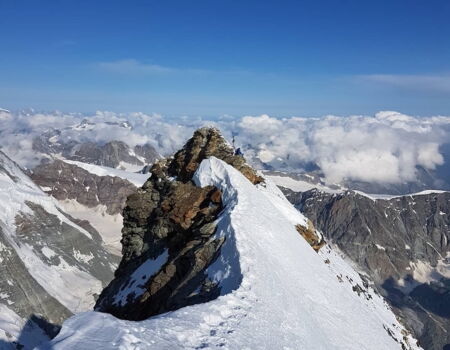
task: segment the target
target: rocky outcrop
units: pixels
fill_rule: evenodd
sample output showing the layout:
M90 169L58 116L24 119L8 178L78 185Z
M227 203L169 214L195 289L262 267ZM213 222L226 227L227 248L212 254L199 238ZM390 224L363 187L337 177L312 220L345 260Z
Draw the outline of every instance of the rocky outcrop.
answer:
M110 176L99 176L91 173L75 165L59 160L54 160L53 162L43 163L34 168L30 176L34 182L43 188L45 192L60 200L72 199L85 206L92 208L100 205L104 205L108 214L113 215L121 212L125 206L126 198L137 190L136 186L127 180L118 177Z
M327 239L335 244L365 272L372 278L380 291L426 349L440 350L450 342L450 304L444 302L450 292L450 281L447 276L450 270L448 258L450 250L450 192L398 197L388 200L375 200L351 191L340 194L332 194L313 190L297 193L284 189L287 198L314 223Z
M167 173L171 176L177 176L177 180L184 181L190 180L195 171L202 160L212 156L222 160L236 168L254 184L263 183L263 178L256 173L246 162L242 156L234 154L234 150L223 138L217 129L203 128L196 131L193 136L181 150L176 153L167 166Z
M311 246L317 253L326 243L322 236L320 236L314 226L310 220L308 220L307 225L307 227L298 224L295 226L297 231Z
M151 176L141 189L129 196L123 213L124 221L122 244L123 257L113 281L102 293L96 305L96 310L111 313L117 317L134 320L141 320L150 316L202 301L208 301L218 296L221 290L209 280L205 271L215 260L225 239L215 236L216 220L222 208L221 195L219 190L210 186L202 188L196 187L192 181L192 177L201 161L211 156L217 157L238 169L254 184L262 182L262 178L247 164L242 156L234 155L234 151L215 128L203 128L196 131L186 145L171 158L158 161L150 168Z

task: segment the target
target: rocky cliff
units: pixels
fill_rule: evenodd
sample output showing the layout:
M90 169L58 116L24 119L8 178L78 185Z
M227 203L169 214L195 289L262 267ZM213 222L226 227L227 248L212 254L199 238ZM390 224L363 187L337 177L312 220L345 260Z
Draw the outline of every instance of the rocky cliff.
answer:
M415 334L425 348L439 350L450 343L450 266L449 262L450 250L450 192L428 193L389 199L373 199L352 191L337 194L333 194L312 190L304 192L294 192L284 189L287 198L315 224L318 229L322 231L327 239L337 245L358 267L372 278L379 290L395 309L397 313Z
M129 196L123 213L124 221L122 244L123 258L116 273L116 277L101 295L96 305L96 310L108 312L122 318L139 320L163 312L201 301L207 301L217 296L220 291L207 277L203 272L214 260L223 242L223 238L215 238L216 219L222 208L220 191L211 186L199 188L191 181L194 173L203 159L213 156L223 160L240 171L254 184L264 181L252 168L247 165L243 157L235 154L233 149L214 128L204 128L196 131L186 145L171 158L161 160L155 163L150 170L151 176L141 189Z
M34 168L30 176L35 183L44 188L46 193L61 201L66 200L74 200L83 205L92 208L100 205L104 205L108 214L112 215L121 213L125 205L126 198L137 190L136 186L129 181L115 176L99 176L91 173L84 169L73 164L67 163L61 160L55 160L52 162L43 163Z

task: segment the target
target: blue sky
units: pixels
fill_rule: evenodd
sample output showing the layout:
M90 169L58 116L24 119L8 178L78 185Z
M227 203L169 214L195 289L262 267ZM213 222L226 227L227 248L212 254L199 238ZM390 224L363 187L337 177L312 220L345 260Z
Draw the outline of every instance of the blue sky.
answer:
M31 107L38 109L89 112L97 110L157 112L169 116L186 115L212 117L227 114L236 116L266 113L277 116L339 114L372 114L379 110L395 110L416 115L450 114L450 2L445 0L365 1L340 0L330 1L170 1L146 1L0 0L0 107L11 109Z

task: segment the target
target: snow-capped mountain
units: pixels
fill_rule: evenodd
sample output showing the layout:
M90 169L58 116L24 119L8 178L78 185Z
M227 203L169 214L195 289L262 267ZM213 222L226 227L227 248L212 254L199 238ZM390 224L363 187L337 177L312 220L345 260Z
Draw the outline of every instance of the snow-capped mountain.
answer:
M323 232L327 241L335 243L355 264L358 268L374 280L376 288L389 302L397 314L415 335L426 349L440 350L450 342L450 301L449 297L450 287L450 192L440 191L426 191L405 196L371 195L360 192L332 189L321 186L312 189L303 181L278 175L269 177L284 188L287 198Z
M323 242L314 250L306 240L312 236L320 242L321 236L301 213L294 208L274 184L259 175L226 143L217 130L205 128L197 131L192 139L172 158L155 163L151 170L151 177L138 192L128 197L124 215L123 257L114 279L101 295L94 311L78 314L65 322L58 336L39 349L193 349L218 347L231 349L419 349L414 340L397 320L394 314L381 297L372 290L367 279L362 277L341 257L339 252Z
M0 296L0 347L13 348L23 346L28 349L49 337L55 335L61 322L74 313L89 310L94 304L96 297L112 278L118 259L103 247L101 236L88 222L77 220L65 213L55 200L46 194L10 159L0 151L0 259L1 263Z

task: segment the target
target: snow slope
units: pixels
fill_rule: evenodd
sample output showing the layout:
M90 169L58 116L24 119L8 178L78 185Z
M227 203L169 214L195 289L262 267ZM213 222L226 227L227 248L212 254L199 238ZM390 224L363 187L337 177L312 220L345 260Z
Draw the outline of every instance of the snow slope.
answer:
M6 339L1 335L13 334L13 338L20 333L10 333L12 322L18 327L26 322L26 315L41 310L49 312L40 316L48 317L52 315L54 319L49 321L55 322L73 312L85 311L91 308L95 301L95 297L109 280L115 267L110 264L110 255L102 248L98 233L90 232L73 222L61 209L55 199L47 195L12 161L0 151L0 240L0 259L2 275L0 281L0 306L3 310L0 314L0 339L11 341L10 336ZM59 315L55 307L58 303L67 313ZM33 282L44 289L42 293L35 288ZM13 262L11 256L17 256L18 260ZM21 292L25 296L19 296L17 291ZM22 265L25 270L20 270Z
M26 203L28 200L43 207L47 213L55 215L61 221L81 232L91 239L91 234L71 221L59 211L56 201L44 193L12 162L2 162L7 171L15 178L16 182L8 175L0 172L0 223L10 242L31 274L50 294L72 312L77 312L89 309L94 303L94 294L100 292L102 288L102 282L77 266L70 266L63 258L58 265L49 265L43 261L31 245L21 243L15 234L16 226L16 216L20 213L34 215ZM50 259L54 253L51 248L43 247L42 253ZM71 288L75 284L78 288Z
M96 207L90 208L72 199L58 200L59 205L63 208L65 212L78 219L87 220L99 233L102 237L105 247L113 254L120 256L121 254L121 245L120 241L122 236L121 231L123 224L123 218L121 214L109 215L105 205L97 205Z
M123 170L102 166L86 163L82 162L63 159L64 162L75 165L82 168L91 173L100 176L115 176L129 181L138 187L141 187L149 177L151 175L147 174L135 173L129 171Z
M293 224L306 224L306 218L294 209L277 188L269 180L266 186L254 187L238 170L213 157L202 162L194 177L196 184L200 186L214 185L221 189L225 208L219 219L217 235L227 236L226 242L217 261L208 268L208 274L222 286L222 295L211 302L187 307L139 322L119 320L108 314L89 312L76 315L65 322L60 333L53 341L39 349L104 349L192 349L209 348L236 349L343 349L348 350L375 349L402 349L401 341L408 341L407 348L417 349L409 335L403 340L403 329L382 299L375 294L370 296L352 291L352 283L361 283L356 272L328 247L326 252L317 254L297 232ZM324 258L332 261L325 263Z

